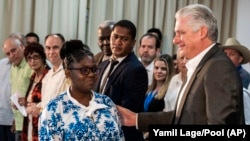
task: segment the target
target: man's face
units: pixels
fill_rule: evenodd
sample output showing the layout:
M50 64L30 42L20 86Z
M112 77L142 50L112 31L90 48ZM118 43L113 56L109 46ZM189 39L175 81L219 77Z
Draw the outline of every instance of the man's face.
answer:
M27 45L33 43L38 43L37 38L32 36L28 37L26 37L26 41Z
M194 57L201 52L201 42L200 33L200 29L199 29L196 31L195 32L189 22L190 18L188 17L180 17L176 19L175 30L175 36L172 42L180 48L178 49L182 51L184 56L188 59L190 59Z
M236 50L228 48L224 49L224 51L226 54L230 59L236 67L240 65L243 60L243 58L240 53Z
M98 45L102 51L105 55L110 56L112 53L110 47L110 39L111 31L110 27L100 27L98 30Z
M123 57L129 54L132 50L134 46L135 42L135 41L131 36L129 33L129 29L123 27L117 26L116 26L114 30L112 31L111 36L111 47L112 53L114 56L115 57Z
M55 64L59 65L61 62L62 61L60 55L60 49L62 48L63 44L63 43L59 37L55 35L50 35L52 36L49 36L45 42L45 51L47 59L53 64L51 65L55 65Z
M186 60L184 56L182 51L179 51L177 57L177 63L178 69L181 73L186 74L187 73L187 69L185 65L186 65Z
M141 43L138 49L138 53L141 59L141 60L144 65L148 65L154 60L158 53L159 52L159 48L156 48L156 41L154 37L146 36L142 38Z
M16 66L20 65L21 62L24 57L23 53L24 47L23 47L18 39L7 39L4 43L3 47L3 51L5 55L9 58L10 62ZM18 42L20 43L17 43Z

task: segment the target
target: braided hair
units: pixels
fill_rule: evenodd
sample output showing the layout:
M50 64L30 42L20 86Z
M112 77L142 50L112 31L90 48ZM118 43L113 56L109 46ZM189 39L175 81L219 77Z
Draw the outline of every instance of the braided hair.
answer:
M93 53L91 52L89 47L80 40L69 40L71 41L66 41L63 46L61 50L60 51L60 56L63 60L63 65L64 69L65 69L69 68L71 63L75 62L79 63L85 56L89 56L93 57Z

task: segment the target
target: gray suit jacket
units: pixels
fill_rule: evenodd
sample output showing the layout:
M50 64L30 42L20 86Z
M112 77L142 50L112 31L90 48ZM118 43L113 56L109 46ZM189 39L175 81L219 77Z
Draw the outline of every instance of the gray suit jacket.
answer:
M186 124L197 125L220 124L244 124L243 98L242 100L243 93L242 90L242 86L239 75L235 67L222 50L216 45L211 48L201 61L194 72L189 82L183 95L184 100L184 104L180 106L181 111L179 116L177 117L175 111L166 112L150 113L138 113L138 124L139 130L144 131L148 130L148 124Z

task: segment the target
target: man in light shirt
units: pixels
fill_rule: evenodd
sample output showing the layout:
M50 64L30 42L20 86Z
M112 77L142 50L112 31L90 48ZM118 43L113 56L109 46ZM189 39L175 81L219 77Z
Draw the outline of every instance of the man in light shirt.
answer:
M25 44L24 46L25 40L21 34L17 33L11 33L9 37L4 41L3 47L3 51L8 58L12 65L11 68L10 76L11 92L12 95L17 94L19 98L18 101L21 106L25 103L23 101L25 96L25 95L28 88L30 77L32 73L32 71L29 66L25 60L23 50L24 52ZM18 111L16 107L13 104L13 108L14 118L13 125L15 133L15 140L17 141L21 141L21 137L23 125L23 116L20 111Z
M237 71L234 66L223 51L219 47L216 43L217 42L218 32L217 21L210 9L204 5L198 4L192 4L178 10L175 16L176 20L175 27L175 35L173 42L188 60L186 64L187 70L187 81L183 84L183 88L180 90L177 102L177 106L174 110L167 112L143 113L138 114L130 111L122 107L117 106L123 118L123 124L129 126L135 126L141 131L148 131L148 124L162 124L193 125L244 124L244 116L242 88L240 78Z
M13 141L15 140L15 136L14 132L11 132L11 128L13 123L14 118L10 99L11 94L10 75L11 64L8 58L4 58L0 60L0 66L1 70L0 77L0 81L3 82L0 86L0 99L2 100L0 103L0 140L3 141Z
M62 59L60 55L60 51L65 41L63 36L60 34L50 34L45 37L45 52L47 59L51 62L52 66L52 67L49 71L45 76L42 82L42 98L41 105L39 105L42 109L47 105L50 100L54 98L62 92L67 89L68 85L65 85L65 81L66 79L64 69L62 63L63 60Z
M160 40L155 35L151 33L147 33L142 36L139 42L138 52L139 58L139 59L147 71L148 77L148 85L151 85L153 77L154 59L156 58L160 51Z
M186 63L186 59L183 54L179 49L177 52L176 62L177 60L177 67L179 71L180 72L172 77L166 94L164 98L165 106L163 111L169 111L174 110L176 103L176 99L177 101L178 94L183 83L186 79L187 69L185 65Z

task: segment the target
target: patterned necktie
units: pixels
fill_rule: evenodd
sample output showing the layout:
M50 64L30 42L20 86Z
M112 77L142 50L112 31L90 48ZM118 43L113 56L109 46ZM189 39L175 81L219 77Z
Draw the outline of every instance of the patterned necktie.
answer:
M114 66L118 64L119 62L119 61L111 59L111 64L108 72L104 79L101 87L99 92L102 93L105 85L106 85L107 81L107 80L110 76L114 68Z

